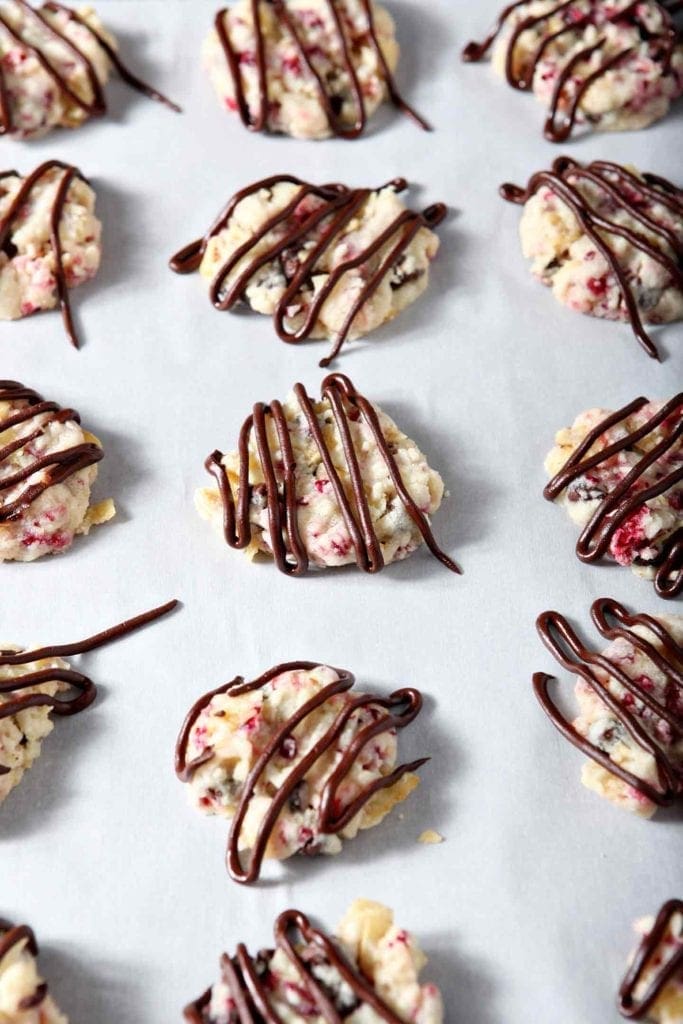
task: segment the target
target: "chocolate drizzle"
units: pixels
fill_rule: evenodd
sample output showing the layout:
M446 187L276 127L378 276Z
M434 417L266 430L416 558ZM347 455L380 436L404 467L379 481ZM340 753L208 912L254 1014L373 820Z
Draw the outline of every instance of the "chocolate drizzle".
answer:
M356 117L352 126L346 127L339 118L340 97L329 94L323 75L317 70L296 23L296 18L288 10L286 0L265 0L277 18L284 32L292 38L302 65L315 88L333 134L346 139L355 139L363 132L367 120L361 85L352 61L344 25L343 5L337 0L326 0L339 43L338 50L342 54L343 70L351 84L356 110ZM226 23L230 9L224 8L216 14L214 25L233 80L238 111L243 124L251 131L261 131L268 126L269 93L267 75L268 61L258 5L264 0L250 0L255 36L255 52L259 89L259 107L255 114L249 109L240 69L240 60L232 45ZM371 0L360 0L367 20L367 37L382 70L391 102L425 131L431 131L431 127L401 96L384 56L376 32Z
M18 520L35 500L52 486L62 483L75 473L101 460L104 454L98 444L86 442L37 457L25 467L0 477L0 523ZM0 436L9 429L19 427L40 417L42 421L20 437L0 447L0 471L8 460L19 451L24 456L30 453L30 446L43 435L51 423L65 423L70 421L80 424L79 414L72 409L61 409L57 403L44 400L38 393L14 381L2 380L0 384L0 402L26 402L25 407L0 420ZM13 501L6 501L4 494L25 481L28 485ZM38 480L29 482L35 474L41 474Z
M15 926L10 922L0 918L0 963L16 947L20 944L25 943L25 947L33 957L37 957L39 952L37 943L33 930L25 925ZM27 1012L40 1006L44 1001L48 993L48 985L42 982L37 987L33 995L22 1000L17 1008L21 1011ZM0 775L3 770L0 766Z
M422 697L416 689L406 688L396 691L387 698L363 693L344 704L329 728L287 775L280 788L276 791L260 826L249 862L245 867L240 852L240 839L243 825L258 785L270 764L286 745L294 730L335 696L350 691L356 682L354 676L346 670L334 669L339 678L326 686L299 708L293 716L279 728L261 752L243 787L237 810L231 824L226 857L227 870L236 882L251 883L258 879L268 842L281 813L298 787L321 758L327 757L334 748L355 712L361 709L380 708L387 712L359 730L326 780L318 810L317 830L325 835L341 832L378 791L392 786L405 774L416 770L427 762L425 758L397 767L389 774L372 782L346 807L341 808L338 793L364 747L375 737L383 733L404 728L416 718L422 708ZM211 760L215 754L210 747L192 761L187 761L187 749L192 730L197 720L215 696L222 694L237 696L259 690L277 676L286 672L315 670L319 663L300 661L278 665L250 683L239 677L201 697L192 707L186 718L177 741L175 765L178 777L184 782L189 782L197 768Z
M270 547L278 569L287 575L301 576L309 569L309 560L298 525L296 461L282 404L276 400L269 405L257 403L240 431L238 450L240 462L237 506L222 461L224 454L216 449L207 459L204 466L217 482L222 502L224 537L229 546L238 549L246 548L251 543L249 463L249 439L253 430L257 442L258 456L266 487ZM380 543L373 525L370 508L364 489L360 462L354 445L349 423L362 418L370 430L401 502L432 554L447 568L456 573L462 571L438 546L426 517L409 494L396 461L384 436L377 413L370 402L356 390L349 378L341 374L331 374L322 381L321 398L329 403L343 449L349 476L351 495L347 494L316 415L313 403L302 384L296 384L293 390L324 465L355 552L357 566L364 572L376 573L385 566ZM267 416L273 420L282 454L276 463L268 438Z
M622 267L616 250L604 236L611 235L624 239L632 246L658 263L669 273L673 284L683 292L683 240L651 214L642 209L641 198L661 205L683 220L683 191L665 179L652 174L644 174L642 179L619 165L605 161L594 161L585 167L569 157L560 157L553 163L552 170L534 173L525 189L506 182L500 189L501 197L522 206L543 186L550 188L571 210L582 229L605 259L619 286L632 328L640 344L652 358L659 359L658 351L643 326L636 296L630 283L627 268ZM603 217L585 194L573 182L591 183L612 201L615 211L614 219ZM643 231L623 226L617 218L625 213L643 227ZM648 236L654 235L661 241L663 248L652 242ZM666 252L667 248L673 252L673 257Z
M9 694L9 699L0 702L0 719L10 717L32 707L48 707L55 714L61 717L72 716L88 707L95 700L97 689L91 679L79 672L70 669L44 668L8 679L0 679L0 695ZM23 651L0 651L0 667L31 664L39 661L82 654L110 643L160 618L175 608L178 602L174 599L170 602L122 622L82 641L70 644L56 645ZM69 684L69 693L53 696L43 693L23 693L23 691L53 680ZM12 770L0 764L0 775L7 774Z
M577 557L586 564L598 561L608 552L614 533L648 501L666 493L683 479L683 463L677 468L665 469L667 457L683 436L683 392L665 404L640 427L630 432L625 431L621 437L591 455L590 451L609 430L621 424L648 403L648 398L641 397L608 416L589 432L561 469L544 488L543 496L552 502L575 480L595 469L620 452L635 451L634 445L646 438L658 427L667 428L663 438L647 451L614 489L606 494L580 535L576 545ZM675 598L683 589L683 528L679 528L663 541L654 579L655 590L661 598ZM643 476L662 459L657 481L647 485Z
M74 61L82 66L86 74L92 96L89 100L71 88L68 80L58 69L50 58L48 47L32 42L15 30L0 9L0 31L34 57L51 78L56 89L88 117L105 115L107 109L104 91L92 62L77 44L47 18L44 12L67 15L70 21L76 22L89 32L125 82L137 91L177 112L181 109L155 89L138 78L125 66L109 42L76 11L60 3L48 2L36 10L25 0L11 0L48 38L67 48ZM19 127L14 124L5 73L0 60L0 135L13 133Z
M683 980L683 931L679 936L679 949L669 960L662 964L657 961L650 963L657 953L658 946L663 942L672 924L675 915L683 915L683 900L673 899L666 902L660 910L651 931L642 940L631 965L619 989L618 1008L621 1014L628 1019L643 1020L666 986L678 976ZM637 1000L633 994L647 968L655 967L655 976L643 995Z
M648 658L665 677L665 702L656 699L638 679L633 679L605 655L594 653L584 646L567 620L559 612L547 611L539 616L536 626L543 643L564 668L581 676L621 724L637 746L652 756L656 765L658 782L655 787L611 760L607 753L581 735L555 704L549 693L549 685L555 679L541 671L533 676L534 692L544 710L558 730L575 746L595 762L660 807L671 805L683 792L683 764L674 760L669 751L683 735L683 650L663 623L646 614L630 615L624 606L612 599L603 598L594 602L591 609L593 622L602 636L610 640L622 639ZM634 626L644 626L656 637L661 646L661 651L633 630ZM608 684L611 677L627 692L621 699L615 696ZM667 746L660 740L664 731L673 737Z
M77 167L55 160L51 160L42 164L24 179L6 211L0 218L0 252L4 252L10 258L15 254L11 238L12 229L31 193L41 179L56 169L64 171L54 196L50 211L50 243L55 255L54 276L64 325L68 339L75 348L79 348L79 342L72 315L67 281L60 238L60 227L71 183L77 178L88 184L87 180ZM21 177L15 170L0 173L0 186L3 178L12 176Z
M311 287L311 280L316 273L322 273L318 266L320 260L329 249L334 248L347 225L357 216L374 191L370 189L352 189L340 184L315 186L288 175L276 175L258 182L236 193L202 238L189 244L171 258L169 265L176 273L185 274L198 269L211 239L227 227L238 204L250 196L283 183L300 186L300 190L282 210L271 217L219 267L210 285L210 299L215 308L221 311L230 310L241 300L252 277L271 261L279 261L283 267L289 250L296 245L306 254L292 275L273 315L276 330L281 340L288 343L298 343L310 337L322 308L345 273L361 266L380 252L384 246L393 243L352 303L330 354L318 364L324 368L338 355L361 309L401 258L412 240L422 227L435 228L447 215L447 207L439 202L420 212L404 210L369 244L354 256L338 261L322 286L317 288L303 323L297 330L290 330L285 324L288 308L297 305L301 290ZM226 287L227 280L241 261L267 237L272 231L276 238L262 254L250 260L232 283ZM294 217L298 206L310 195L321 201L301 220ZM399 193L408 187L405 178L396 178L386 184ZM307 250L307 234L314 232L311 244Z
M641 0L634 0L621 9L605 15L603 0L585 0L588 8L577 16L578 6L576 0L558 0L553 7L541 14L525 16L511 29L506 51L505 72L509 86L522 91L531 91L536 69L554 43L563 36L582 32L592 26L600 28L604 25L621 23L638 30L639 39L647 39L649 57L661 64L663 76L670 74L672 59L679 34L671 15L681 8L679 0L649 0L647 5ZM581 101L589 88L608 72L638 52L638 46L630 46L606 58L576 86L577 67L605 49L607 35L599 35L597 40L576 52L565 64L557 77L544 130L545 137L552 142L563 142L569 138L576 121ZM467 62L480 61L519 9L530 6L530 0L517 0L502 11L494 28L482 42L471 42L462 50L462 59ZM559 30L546 30L527 67L519 73L516 66L517 48L521 37L526 31L537 28L559 16L566 22ZM654 33L646 26L645 7L655 9L662 15L662 28Z
M331 965L351 990L358 1006L366 1006L388 1024L403 1024L402 1018L398 1017L379 996L370 982L344 955L339 945L324 933L314 928L307 917L300 911L291 909L282 913L276 921L274 932L277 949L284 954L300 978L303 991L317 1013L329 1024L341 1024L347 1015L340 1012L328 987L315 977L312 969L317 965ZM281 1018L271 1003L268 968L271 951L266 951L255 958L250 955L244 944L239 944L234 957L221 956L222 979L234 1004L234 1010L238 1024L281 1024ZM210 988L203 996L185 1008L184 1015L189 1024L214 1024L209 1009L211 994Z

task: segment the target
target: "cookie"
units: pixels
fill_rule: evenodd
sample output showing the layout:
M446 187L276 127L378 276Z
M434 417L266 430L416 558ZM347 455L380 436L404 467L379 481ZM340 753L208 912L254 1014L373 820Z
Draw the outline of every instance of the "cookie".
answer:
M116 514L112 499L90 505L91 490L97 475L97 464L104 456L99 440L81 427L79 414L72 409L62 409L57 403L45 400L36 392L15 381L0 381L0 561L31 561L48 554L55 554L68 550L77 534L87 534L92 526L108 521Z
M679 1024L683 1019L683 901L673 898L664 904L656 917L644 918L636 922L635 929L642 938L619 990L618 1005L623 1017L655 1024Z
M683 319L683 191L661 177L599 160L585 166L567 157L556 159L551 170L534 174L525 189L508 183L500 187L503 198L525 206L519 227L523 253L532 263L532 274L552 290L556 299L575 311L610 320L629 322L639 343L653 359L660 356L643 323L660 324Z
M437 546L427 517L438 510L445 492L440 475L429 467L423 454L396 426L390 418L358 392L348 377L336 373L323 379L320 400L314 401L298 383L284 403L257 404L241 429L238 451L224 454L216 449L205 462L206 469L214 478L217 487L196 492L196 505L201 517L222 524L224 539L231 548L245 549L252 558L258 551L273 557L279 570L290 575L303 575L311 565L321 569L353 564L372 574L392 562L406 558L424 542L435 557L452 572L460 573L458 566Z
M240 191L230 201L203 238L186 246L171 259L170 266L177 274L198 270L208 283L211 302L221 312L244 302L254 311L272 316L279 339L291 343L326 337L334 342L330 355L319 363L325 367L334 359L347 339L358 339L396 316L427 289L430 263L436 256L440 241L431 229L444 219L448 208L438 203L419 213L407 209L398 194L408 187L405 179L395 179L379 189L351 189L339 184L316 186L289 176L273 176Z
M193 805L203 813L232 819L226 862L232 878L244 884L258 880L263 858L283 860L296 854L335 854L341 851L343 840L377 824L420 783L414 773L426 760L397 766L397 732L415 719L423 703L417 690L401 689L384 698L371 694L353 692L354 676L348 672L312 662L293 662L277 666L250 683L239 677L200 698L191 709L180 733L176 751L176 771L181 781L189 783Z
M282 133L301 139L323 139L332 135L352 139L363 133L367 120L386 99L426 130L430 127L401 97L393 77L399 58L394 22L386 9L368 0L241 0L216 14L213 30L203 46L203 61L222 107L238 113L243 124L250 130Z
M92 279L99 269L101 254L101 225L95 214L95 193L77 168L57 161L48 161L24 178L13 171L0 173L0 320L15 320L60 305L66 334L73 346L79 348L79 343L71 312L69 290Z
M24 774L40 755L42 742L51 732L54 726L51 716L72 716L90 706L96 697L96 686L88 677L72 669L62 656L78 655L107 644L155 620L173 609L178 602L172 601L165 605L145 613L77 643L25 650L19 647L4 645L0 653L0 804L21 781Z
M681 5L675 0L613 0L521 0L504 8L493 30L482 43L470 42L461 53L465 61L480 61L492 47L492 66L515 90L532 91L549 110L543 135L552 143L568 140L576 124L600 130L618 131L642 129L666 116L672 102L683 93L683 49L672 15Z
M419 975L426 961L412 935L394 924L392 912L381 904L366 900L354 901L332 937L315 928L302 912L290 909L279 916L274 927L275 948L262 950L254 958L242 944L234 955L221 957L221 979L185 1010L184 1017L191 1024L249 1024L256 1020L272 1024L282 1021L308 1021L313 1024L343 1020L349 1024L442 1024L443 1007L439 991L433 983L420 984Z
M118 45L113 35L105 29L93 9L86 6L75 10L58 2L47 2L36 8L24 0L4 0L0 6L0 134L17 139L28 139L42 136L55 127L77 128L91 117L104 115L107 109L104 91L112 66L129 86L178 112L180 108L135 76L122 62L117 52Z
M541 672L533 677L534 690L545 712L563 735L591 759L583 768L582 784L622 808L649 819L658 807L669 806L683 793L683 616L630 615L624 606L611 599L598 599L591 608L592 619L600 634L611 642L600 655L585 647L567 620L555 611L544 612L536 622L540 637L562 667L578 674L575 693L580 715L570 723L548 692L553 678Z
M39 950L33 931L26 925L16 926L0 918L0 1019L5 1024L68 1024L68 1020L58 1009L49 993L47 985L39 975L36 960Z
M667 402L652 402L640 397L616 412L595 408L580 414L572 426L556 434L556 445L546 459L545 468L552 478L543 492L546 499L560 504L582 529L575 550L581 562L592 563L607 558L632 569L638 576L653 580L656 593L663 598L676 597L683 589L683 392Z

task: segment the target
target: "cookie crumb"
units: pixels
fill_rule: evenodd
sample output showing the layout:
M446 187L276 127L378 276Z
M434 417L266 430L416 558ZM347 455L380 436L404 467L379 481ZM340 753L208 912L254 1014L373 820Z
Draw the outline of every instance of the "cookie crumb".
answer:
M434 845L443 843L446 839L440 833L431 829L429 829L422 832L418 839L418 842L427 845Z

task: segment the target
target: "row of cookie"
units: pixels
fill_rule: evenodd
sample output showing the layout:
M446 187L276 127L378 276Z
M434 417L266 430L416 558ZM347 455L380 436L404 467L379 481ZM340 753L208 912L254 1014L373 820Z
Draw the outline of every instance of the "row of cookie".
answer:
M208 282L211 302L221 312L243 303L258 312L271 315L279 338L289 344L322 337L334 340L333 349L319 364L326 367L339 353L346 340L359 338L396 316L424 292L440 243L433 230L446 216L447 207L439 202L418 213L407 209L399 196L408 183L398 177L379 189L349 188L340 184L316 186L287 175L275 175L236 192L202 238L186 246L170 260L171 268L181 274L197 269ZM586 166L563 156L548 170L535 173L525 188L504 184L500 190L505 199L525 205L520 227L523 253L532 260L532 273L572 309L606 319L629 321L638 340L650 357L659 357L643 323L658 324L683 319L683 192L666 179L599 160ZM23 179L14 170L0 174L0 319L17 319L61 304L68 338L78 346L67 292L95 276L101 257L101 225L94 213L95 195L78 168L49 160Z
M228 546L272 557L283 573L301 576L309 567L328 568L351 564L370 574L413 553L423 542L445 567L458 574L459 566L437 545L428 520L442 505L445 484L415 443L379 408L358 391L348 377L337 373L324 379L318 401L299 383L284 402L257 403L241 428L237 449L226 454L214 450L205 462L216 486L198 490L195 501L200 515L219 524ZM578 558L587 563L609 558L652 580L660 597L675 598L683 587L683 393L664 403L639 398L616 412L593 408L579 415L571 428L560 431L545 464L551 476L544 497L562 505L582 529L576 548ZM68 549L75 536L115 516L112 499L91 505L91 492L104 451L96 437L83 429L77 411L63 408L16 381L0 381L0 560L30 561Z
M215 14L213 30L204 44L203 60L223 108L238 113L246 128L287 134L303 139L357 138L370 116L387 98L425 130L431 126L401 98L394 77L400 53L393 20L386 9L368 0L240 0ZM492 33L481 43L469 43L461 54L466 61L480 60L494 43L493 66L515 89L532 90L550 108L544 134L552 142L566 141L577 123L607 130L634 130L660 120L683 90L683 49L672 17L681 7L677 0L616 0L607 4L593 0L518 0L504 9ZM127 83L176 110L180 109L132 74L118 58L116 41L89 7L78 11L52 0L35 9L27 0L5 0L0 13L0 132L16 138L36 138L56 126L75 127L107 110L103 90L113 66Z
M412 934L395 925L390 909L369 900L355 900L331 937L314 926L303 912L289 909L279 916L274 927L275 946L252 955L242 943L233 955L222 954L219 980L185 1008L184 1017L191 1024L252 1024L256 1020L271 1024L287 1020L357 1024L443 1024L444 1008L439 990L433 983L420 983L419 976L426 960ZM664 904L656 916L636 921L636 930L641 937L619 989L617 1006L625 1018L663 1024L678 1021L683 1011L683 901L673 899ZM32 929L0 920L0 1013L9 1024L68 1024L68 1020L58 1009L37 969L38 946Z

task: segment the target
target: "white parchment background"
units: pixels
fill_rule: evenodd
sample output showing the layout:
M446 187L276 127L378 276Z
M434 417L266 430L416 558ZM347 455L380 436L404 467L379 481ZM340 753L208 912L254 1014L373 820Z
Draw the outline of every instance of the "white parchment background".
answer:
M609 594L644 612L665 609L650 587L622 569L582 566L574 556L575 530L562 513L542 500L542 461L556 430L592 404L615 408L639 394L668 397L681 385L681 325L655 332L666 359L662 366L646 358L626 328L580 317L563 309L530 276L517 241L518 210L496 196L502 180L521 182L564 150L583 160L609 157L680 179L682 109L646 133L586 137L558 150L542 138L543 108L495 80L488 66L462 66L459 47L487 29L497 3L391 0L405 52L398 77L406 95L437 127L429 136L387 108L359 142L306 143L249 135L219 108L199 66L199 47L212 19L213 2L100 1L130 63L185 106L179 117L113 83L110 118L30 144L1 142L2 164L26 172L49 156L76 162L95 183L107 248L99 278L72 295L85 344L79 354L68 347L57 313L1 326L2 371L77 409L106 447L96 493L117 499L119 517L59 558L2 566L2 639L30 644L73 640L176 595L184 607L168 621L79 661L101 686L101 698L87 714L59 722L38 765L3 807L0 840L0 913L33 924L43 945L43 969L73 1024L168 1023L214 978L220 952L243 939L255 949L268 943L275 914L294 903L331 928L353 896L373 896L394 905L399 922L417 932L431 960L428 974L443 986L448 1020L471 1024L604 1024L617 1019L612 1000L631 940L631 918L652 911L681 888L680 812L663 813L649 824L619 813L579 786L580 756L555 733L532 698L531 673L555 667L533 630L536 614L553 606L587 627L590 601ZM294 580L227 549L193 511L192 491L205 481L202 460L215 446L230 448L254 401L283 397L296 379L317 390L324 345L284 346L265 317L214 312L197 277L178 278L165 269L168 255L202 231L235 189L276 171L370 186L400 174L416 184L410 200L422 206L442 198L452 209L428 297L337 364L422 446L452 492L435 521L435 534L466 570L456 579L424 552L372 579L352 570ZM225 824L194 816L172 771L173 741L186 709L199 694L240 672L248 677L293 658L318 659L349 668L380 691L411 683L427 694L425 713L402 738L405 757L432 754L419 793L380 828L359 838L336 860L294 862L257 889L231 884L222 866ZM427 849L415 841L427 826L445 834L445 844Z

